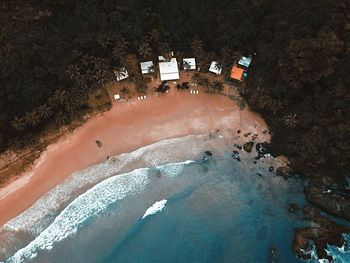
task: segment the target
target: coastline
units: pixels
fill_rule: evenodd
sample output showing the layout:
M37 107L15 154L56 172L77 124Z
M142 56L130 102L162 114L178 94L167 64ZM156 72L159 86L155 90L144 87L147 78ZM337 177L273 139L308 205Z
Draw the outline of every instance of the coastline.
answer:
M189 91L178 91L172 88L169 93L160 97L148 96L147 100L141 101L133 99L123 103L115 102L111 110L90 120L70 134L60 139L55 143L49 146L29 171L7 186L0 190L0 211L2 215L0 219L0 226L15 217L35 203L38 199L52 188L58 185L74 172L102 162L109 156L114 156L122 153L129 152L161 140L185 136L191 134L202 134L217 129L230 129L234 131L239 129L243 132L251 132L261 134L262 129L267 129L265 122L257 115L251 112L246 107L242 112L234 101L225 96L217 95L200 94L194 96L189 94ZM95 140L102 141L102 147L97 147Z

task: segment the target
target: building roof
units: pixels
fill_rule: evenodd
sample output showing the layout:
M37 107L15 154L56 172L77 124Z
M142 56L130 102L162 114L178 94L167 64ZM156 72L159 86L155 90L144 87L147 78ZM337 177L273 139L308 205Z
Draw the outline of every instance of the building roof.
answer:
M218 75L221 74L222 69L221 68L219 69L215 66L219 63L215 61L212 61L211 65L210 66L209 71Z
M163 55L159 55L158 58L159 61L165 61L166 60L164 56ZM173 57L174 56L174 52L173 51L168 54L169 57Z
M140 63L141 67L141 73L143 74L147 74L155 71L149 67L152 67L153 65L153 61L145 61L147 62L142 62Z
M119 100L120 99L120 95L118 94L114 94L114 98L115 100Z
M247 57L243 57L239 60L238 64L246 67L250 67L249 66L252 60L252 58Z
M184 58L183 60L183 64L184 70L194 70L196 69L196 65L195 58ZM185 63L188 63L189 67L187 67L189 68L185 67Z
M175 80L179 79L179 72L176 58L172 58L169 62L160 62L159 65L160 77L162 81L167 80Z
M117 79L117 81L120 81L129 77L128 73L125 67L119 71L117 70L114 71L114 73Z
M233 79L241 80L243 72L244 72L244 70L240 68L233 66L231 72L230 77Z

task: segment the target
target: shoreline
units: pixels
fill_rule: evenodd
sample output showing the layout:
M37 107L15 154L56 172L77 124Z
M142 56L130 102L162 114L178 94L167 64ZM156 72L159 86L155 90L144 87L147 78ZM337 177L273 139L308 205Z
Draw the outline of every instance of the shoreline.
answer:
M178 91L173 87L168 94L158 97L148 96L147 100L139 101L135 98L123 103L114 102L111 110L89 120L71 134L66 135L53 144L49 146L35 162L32 168L11 183L0 190L0 226L4 225L7 221L15 217L35 203L38 199L52 188L58 185L75 172L87 167L103 162L107 157L133 151L144 146L166 139L181 137L191 134L202 134L217 129L242 129L242 132L255 130L256 123L259 123L258 127L267 129L267 125L258 115L251 112L246 107L242 112L233 100L221 95L209 95L202 92L198 95L190 95L189 91ZM102 141L102 148L97 147L95 140Z

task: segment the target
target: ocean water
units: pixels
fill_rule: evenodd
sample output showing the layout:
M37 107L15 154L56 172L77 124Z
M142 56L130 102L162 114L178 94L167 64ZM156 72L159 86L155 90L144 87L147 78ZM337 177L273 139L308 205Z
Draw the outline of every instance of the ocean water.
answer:
M248 154L240 150L240 162L231 157L235 138L229 134L215 134L194 136L163 141L132 153L114 157L102 164L80 171L69 178L61 185L52 190L23 214L9 222L0 229L1 251L4 262L94 262L98 263L121 262L304 262L292 252L293 228L308 226L310 222L305 222L301 213L289 213L288 208L290 203L295 203L302 207L306 204L303 193L303 183L294 179L286 180L271 173L269 167L277 164L279 160L271 158L265 158L255 161L256 153ZM336 262L349 262L349 247L340 248L328 247L329 253L335 256ZM318 262L315 255L309 262ZM211 151L214 155L208 156L204 151Z

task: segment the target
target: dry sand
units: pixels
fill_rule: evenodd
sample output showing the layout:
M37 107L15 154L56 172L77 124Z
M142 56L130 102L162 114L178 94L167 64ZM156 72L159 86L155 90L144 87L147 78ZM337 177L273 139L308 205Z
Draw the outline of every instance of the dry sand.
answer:
M185 136L191 134L207 134L210 130L221 129L231 129L235 131L239 129L243 132L250 131L261 134L262 129L267 129L266 125L260 117L246 109L241 111L235 102L227 97L219 95L207 95L200 90L199 95L191 95L189 91L177 91L172 87L169 93L158 97L149 94L146 100L140 101L135 98L123 103L115 101L111 110L90 120L82 126L56 143L51 145L47 149L35 163L31 170L9 185L0 190L0 226L15 217L35 203L41 196L57 185L74 172L106 160L107 156L112 156L133 151L139 148L165 139ZM102 141L102 147L97 147L96 140Z

